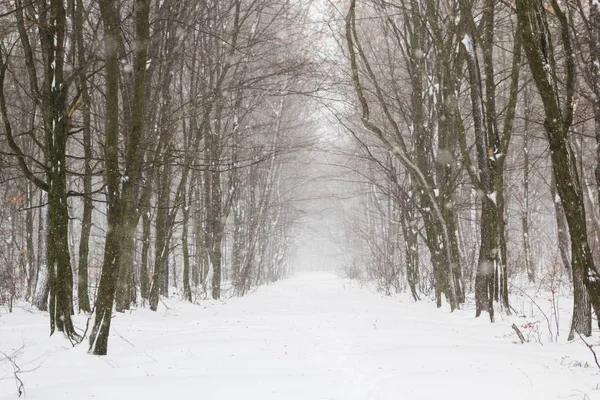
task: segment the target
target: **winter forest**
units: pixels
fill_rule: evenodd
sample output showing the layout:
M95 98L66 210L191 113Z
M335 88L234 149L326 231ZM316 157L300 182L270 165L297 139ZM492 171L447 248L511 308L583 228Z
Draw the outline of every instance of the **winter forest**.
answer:
M600 1L588 0L5 0L0 1L0 399L166 398L251 399L480 399L600 399L600 181Z

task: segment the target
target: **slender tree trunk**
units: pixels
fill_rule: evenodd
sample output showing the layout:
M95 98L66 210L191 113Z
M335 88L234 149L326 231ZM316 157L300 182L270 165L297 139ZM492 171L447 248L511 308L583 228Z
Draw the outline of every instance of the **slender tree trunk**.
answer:
M45 236L45 221L43 208L40 208L38 215L39 224L38 235L37 258L36 262L37 266L35 280L33 285L34 289L33 302L38 310L43 311L47 311L48 307L49 292L50 290L48 273L46 273L46 276L41 285L41 291L39 294L37 287L39 284L39 277L40 269L44 266L47 272L48 271L47 260L44 264L44 256L43 245L46 241L42 240ZM44 200L44 196L43 192L40 192L39 200L39 204L43 204Z
M195 260L194 267L192 271L192 283L196 288L200 285L205 285L209 269L208 252L208 239L207 224L208 207L207 196L209 187L206 183L208 178L208 172L198 172L196 178L196 184L194 189L196 205L194 219L195 247Z
M159 303L160 295L166 295L168 290L168 245L168 211L169 203L168 199L170 191L170 179L168 179L168 166L165 165L161 174L157 175L158 198L157 203L156 221L155 230L156 234L155 243L155 248L154 271L150 291L149 301L151 310L156 311Z
M93 209L92 194L92 168L91 164L92 160L91 121L91 97L89 93L87 79L87 72L84 41L83 34L83 12L84 8L82 0L76 0L74 24L75 29L74 32L77 45L77 51L78 61L80 72L79 82L83 104L83 119L82 124L84 155L84 190L82 223L79 248L78 269L78 305L80 311L91 312L88 290L88 271L89 243L92 224L92 213Z
M529 182L530 178L529 173L530 166L529 157L529 137L527 132L529 132L530 105L528 89L524 89L524 105L525 111L524 126L523 161L523 201L522 206L521 219L523 234L524 259L526 272L530 283L535 283L535 268L532 261L531 246L530 228L529 224L530 222L529 205L530 201L529 190ZM556 204L553 198L553 202Z
M120 245L120 250L121 254L119 258L118 277L116 288L115 306L116 312L123 312L131 308L131 304L135 302L135 290L133 272L134 267L135 239L136 222L129 217L122 220L124 237Z
M220 299L221 293L221 270L222 252L221 245L223 237L221 216L222 206L221 182L220 171L218 171L218 145L216 142L219 138L211 137L209 147L211 164L213 170L205 174L208 180L206 189L207 219L207 228L208 258L212 271L211 294L214 299ZM212 132L209 136L215 135Z
M151 221L149 213L149 207L145 207L145 211L142 216L142 240L141 259L140 282L141 297L145 300L149 299L149 292L150 278L148 266L149 264L150 239L151 229Z
M26 242L28 270L27 280L26 299L32 301L35 294L35 284L37 281L37 276L39 267L35 259L34 232L33 186L28 180L27 185L27 206L25 226L26 230Z
M182 233L182 241L183 263L183 280L184 298L188 301L192 301L190 281L190 265L189 244L188 240L189 226L189 218L190 220L189 211L189 202L188 200L189 196L184 192L182 199L182 216L183 220ZM187 191L187 188L183 190Z

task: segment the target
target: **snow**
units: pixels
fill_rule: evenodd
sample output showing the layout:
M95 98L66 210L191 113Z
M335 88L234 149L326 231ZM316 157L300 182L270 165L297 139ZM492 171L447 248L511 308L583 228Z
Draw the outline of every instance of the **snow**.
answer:
M113 321L108 357L88 356L86 342L75 349L61 336L47 337L48 323L45 314L18 309L12 314L0 313L0 351L9 354L16 352L15 362L20 366L27 399L185 399L190 398L223 399L482 399L600 399L600 392L596 388L600 376L594 366L591 352L580 343L519 343L510 327L516 316L491 325L486 317L476 319L471 308L451 313L446 309L438 309L429 301L414 303L408 296L386 297L325 272L301 275L258 290L243 298L234 298L223 303L208 301L193 305L170 299L155 314L144 308L116 316ZM0 400L17 398L12 366L0 356ZM75 317L78 326L85 326L86 316Z
M465 48L468 53L468 54L472 56L474 52L472 39L471 39L470 35L467 34L466 33L461 41L461 42L465 47Z

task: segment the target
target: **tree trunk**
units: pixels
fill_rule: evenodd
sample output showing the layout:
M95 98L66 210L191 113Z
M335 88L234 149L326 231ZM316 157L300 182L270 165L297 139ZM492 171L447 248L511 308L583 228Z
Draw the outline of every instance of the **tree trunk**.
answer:
M562 206L560 198L557 193L554 174L551 175L550 192L554 206L556 223L557 223L557 242L563 267L567 272L568 279L573 283L573 270L572 270L570 253L569 244L570 243L569 230L566 219L564 210Z
M36 262L35 258L34 235L34 220L33 197L33 184L28 181L27 184L27 199L26 222L25 220L26 228L26 244L27 254L28 272L27 279L26 300L33 300L35 293L35 284L37 281L37 277L39 266Z
M535 283L535 268L532 262L530 230L529 222L530 224L529 204L530 200L529 193L529 170L530 166L529 157L529 143L528 136L529 128L530 108L529 93L528 89L524 89L524 106L525 110L524 127L524 131L527 133L524 135L523 152L523 193L524 191L521 216L521 221L523 233L524 260L525 264L525 269L530 283ZM556 204L553 197L553 202Z
M200 285L205 285L209 269L208 252L208 246L207 217L208 213L207 192L209 186L207 184L208 172L198 172L195 179L196 183L194 191L195 204L196 204L194 216L195 253L195 258L194 267L192 271L192 283L196 288ZM203 188L204 193L201 192Z
M189 224L189 220L190 218L188 197L185 192L182 198L182 216L183 220L182 233L182 241L183 263L183 279L184 299L191 302L192 301L190 281L190 265L189 244L188 240ZM187 188L183 190L187 192Z
M124 219L121 223L123 224L123 238L120 244L120 253L118 269L119 270L116 288L115 306L116 312L123 312L131 308L131 304L135 302L135 293L136 289L134 285L133 271L134 269L135 238L136 223L133 218L129 217Z
M44 215L43 208L40 207L38 215L39 224L38 233L37 258L36 262L37 264L35 279L33 285L34 289L33 300L33 304L41 311L47 311L49 295L49 280L47 275L42 284L41 293L38 293L37 288L39 284L39 274L43 264L48 272L47 262L44 264L44 258L43 243L48 241L42 240L45 236L44 227ZM39 200L39 204L44 204L44 196L43 192L40 192Z
M79 248L78 269L78 305L80 311L91 312L88 290L88 271L89 243L92 224L93 201L92 196L92 172L91 109L91 97L89 93L87 79L87 67L83 34L83 12L84 8L82 0L76 0L74 24L74 33L77 46L79 73L79 82L83 103L83 125L84 171L84 190L82 223Z
M165 165L162 172L157 175L158 198L157 203L156 221L155 230L156 235L155 242L155 248L154 271L150 291L149 301L151 310L156 311L159 303L160 295L164 296L168 294L168 279L169 229L168 224L170 184L169 173L168 171L169 167Z
M150 238L151 230L151 221L149 213L149 207L145 207L145 210L142 216L142 240L141 259L140 282L140 290L142 299L146 300L149 299L149 295L150 275L148 267L149 263Z
M50 292L50 302L49 306L51 334L56 330L64 332L70 339L79 336L75 333L71 317L72 312L73 278L69 248L69 220L67 199L66 156L69 131L69 120L67 106L66 89L63 85L64 45L64 37L66 25L66 17L63 1L52 1L50 11L52 16L47 27L45 41L49 44L56 43L48 52L48 56L45 61L46 74L45 91L47 95L46 101L45 125L48 154L48 178L49 182L48 199L48 237L47 254L49 270Z
M205 194L207 209L207 228L208 260L212 271L211 294L214 299L220 299L221 293L221 272L222 251L221 247L223 231L221 218L222 206L221 179L218 164L218 138L212 137L208 146L210 153L210 157L212 170L206 173L207 183L205 190ZM214 136L213 132L207 136Z
M136 0L135 19L136 40L137 44L134 65L134 77L132 103L132 113L127 141L125 174L121 176L119 158L119 78L120 74L118 48L121 41L119 25L119 18L114 0L100 0L99 4L105 32L106 104L106 116L105 163L108 205L107 218L108 225L104 255L104 262L97 297L94 323L90 336L90 352L96 355L106 355L108 347L108 339L117 280L125 246L130 246L135 232L137 204L136 187L138 183L141 158L141 146L144 109L148 40L149 42L149 14L150 4L149 0Z
M71 338L76 337L71 317L73 309L72 301L73 281L70 259L68 236L68 224L69 218L68 214L66 190L65 156L65 150L66 141L55 140L55 152L51 155L53 175L51 179L52 184L48 193L48 235L47 256L49 272L50 291L49 295L50 329L52 334L56 329Z
M402 209L402 223L401 223L405 240L405 257L407 281L413 298L416 302L421 299L418 293L419 273L418 237L416 218L413 217L414 210L410 200L404 201L404 206Z
M112 0L101 0L99 3L103 21L105 34L106 101L105 144L105 163L107 190L107 223L108 227L105 242L103 265L95 303L95 318L89 340L90 347L89 352L96 355L106 355L108 348L108 340L112 318L113 303L116 290L120 252L120 243L123 238L123 219L125 215L120 184L121 180L119 165L119 86L120 76L117 44L119 40L119 20L116 14L115 5Z

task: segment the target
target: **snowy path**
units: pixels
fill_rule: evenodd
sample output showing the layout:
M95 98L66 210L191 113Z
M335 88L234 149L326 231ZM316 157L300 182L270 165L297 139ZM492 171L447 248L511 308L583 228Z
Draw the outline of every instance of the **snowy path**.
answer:
M490 324L483 319L474 320L471 310L450 314L427 303L402 302L363 290L330 274L307 274L264 288L244 298L203 307L174 302L157 314L141 309L130 315L116 315L107 358L86 355L84 346L68 350L64 338L46 338L46 319L41 315L22 312L0 315L0 350L7 352L24 344L25 348L16 359L22 370L37 369L20 375L25 384L28 399L254 399L438 399L600 399L600 391L595 389L600 377L594 368L574 367L572 360L590 361L590 353L578 344L516 345L508 323ZM0 362L0 399L16 398L11 366ZM80 327L85 319L77 319Z

